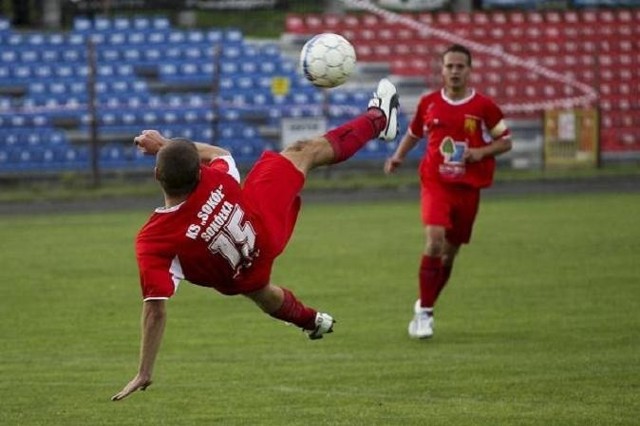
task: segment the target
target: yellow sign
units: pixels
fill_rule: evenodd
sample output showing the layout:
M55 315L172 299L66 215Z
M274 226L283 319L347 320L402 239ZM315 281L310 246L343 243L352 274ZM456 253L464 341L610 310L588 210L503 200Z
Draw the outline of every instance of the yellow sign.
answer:
M290 90L290 79L287 77L283 77L273 76L271 83L271 91L273 95L278 96L283 96L288 94Z
M598 130L599 126L598 113L595 108L574 108L576 109L550 110L545 112L544 137L544 157L545 167L599 167L599 143Z

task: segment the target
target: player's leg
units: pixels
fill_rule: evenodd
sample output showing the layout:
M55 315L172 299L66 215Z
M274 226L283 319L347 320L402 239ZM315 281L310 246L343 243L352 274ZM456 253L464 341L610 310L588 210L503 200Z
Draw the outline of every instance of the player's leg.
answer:
M379 82L377 89L368 105L368 110L358 117L336 128L331 130L321 137L296 142L283 150L281 154L288 159L304 174L316 167L338 163L346 160L352 156L370 140L376 137L387 140L395 139L398 130L397 119L397 111L399 106L397 90L389 80L384 79Z
M425 228L425 247L421 259L419 274L419 281L420 307L432 311L436 301L439 285L439 281L443 266L443 256L446 244L446 238L445 240L446 231L445 227L440 225L427 225Z
M445 227L437 225L427 225L425 228L425 247L421 259L418 276L419 290L419 296L414 305L414 315L408 327L408 332L411 338L428 338L432 336L434 323L433 312L434 305L437 298L439 284L442 268L442 253L444 245Z
M425 227L425 244L420 263L419 274L419 281L420 307L432 311L436 301L445 250L447 242L448 230L452 228L452 212L453 206L451 194L447 188L434 182L429 182L422 186L421 195L422 221Z
M438 286L437 291L435 295L434 304L441 292L448 282L452 271L455 259L459 251L460 246L452 243L445 239L444 249L443 250L442 261L442 265L439 278L438 279Z
M310 169L325 164L330 164L345 160L351 156L369 140L377 136L386 139L393 139L397 133L397 119L398 99L395 87L387 80L381 80L367 112L361 116L329 132L324 136L303 142L299 142L287 148L279 155L272 153L265 153L256 163L245 179L243 190L246 200L250 200L253 208L269 231L265 244L265 248L273 259L283 251L293 231L300 206L299 193L304 183L304 176ZM255 301L265 312L274 317L297 325L307 331L311 339L321 338L323 334L331 332L334 320L330 315L318 312L302 304L290 291L271 284L263 288L245 295Z
M454 263L456 257L462 244L466 244L470 243L474 223L479 209L480 192L476 189L460 189L455 195L455 200L452 217L452 224L445 237L442 253L442 266L438 282L438 288L435 296L434 303L449 280Z
M321 313L312 308L305 305L289 290L273 284L270 284L258 290L244 295L251 299L266 313L275 318L295 325L301 328L308 333L310 339L320 339L324 334L333 332L334 319L326 313Z
M442 268L442 258L445 245L446 230L450 225L450 214L451 208L446 190L435 182L430 182L422 187L421 196L422 219L425 226L425 245L421 256L418 274L418 289L419 296L413 307L413 318L409 324L408 331L411 338L430 338L433 334L433 311L438 292Z

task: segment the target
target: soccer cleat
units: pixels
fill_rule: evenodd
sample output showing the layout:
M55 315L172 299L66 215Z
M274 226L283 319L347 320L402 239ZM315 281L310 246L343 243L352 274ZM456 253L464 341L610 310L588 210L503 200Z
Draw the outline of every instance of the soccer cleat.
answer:
M433 335L434 322L432 310L428 310L420 307L420 300L417 300L414 306L414 316L408 327L408 333L411 338L424 339L432 337Z
M374 93L368 104L368 108L379 108L384 113L387 120L386 127L380 133L378 137L384 140L390 141L396 138L398 131L398 122L397 117L399 105L399 98L396 87L387 79L383 77L378 84L377 89Z
M333 326L335 321L329 314L317 312L315 320L315 328L312 330L307 330L308 335L309 339L314 340L322 338L324 334L333 332Z

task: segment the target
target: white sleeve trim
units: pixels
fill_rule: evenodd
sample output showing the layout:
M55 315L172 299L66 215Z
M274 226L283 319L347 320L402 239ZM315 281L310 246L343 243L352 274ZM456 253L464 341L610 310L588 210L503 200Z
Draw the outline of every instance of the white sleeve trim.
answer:
M228 165L229 169L227 173L231 176L239 183L240 183L240 174L235 161L233 157L230 155L224 155L217 158L224 160Z
M183 273L181 264L178 256L175 256L172 261L169 272L171 273L172 279L174 286L174 294L177 292L180 282L185 278Z
M504 120L500 120L491 130L490 128L490 133L494 140L495 139L499 139L504 136L504 134L507 130L508 128Z
M167 300L170 298L168 297L147 297L149 298L144 298L143 301L160 300Z

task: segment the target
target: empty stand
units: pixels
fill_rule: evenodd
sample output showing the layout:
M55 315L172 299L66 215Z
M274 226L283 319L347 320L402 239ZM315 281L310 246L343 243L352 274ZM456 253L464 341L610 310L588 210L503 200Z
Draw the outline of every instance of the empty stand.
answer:
M408 15L415 20L487 45L501 46L505 52L530 60L595 88L599 92L602 121L602 149L614 151L625 150L640 151L637 123L640 119L640 106L637 101L640 81L640 9L579 9L564 11L555 10L543 11L502 10L468 13L437 12ZM437 65L433 62L449 43L413 28L393 22L387 22L376 15L358 15L356 26L353 17L349 17L349 24L336 18L326 19L320 15L292 16L286 26L288 31L298 34L313 34L319 31L343 32L354 43L359 60L389 63L394 74L404 76L435 76L428 80L432 85L439 85ZM474 82L480 90L494 97L500 104L525 104L543 102L552 98L579 96L579 90L548 79L480 52L474 52ZM533 111L523 115L536 116L541 112Z
M276 42L247 42L240 31L233 29L186 30L174 28L166 17L76 18L71 31L64 33L24 33L13 31L7 20L0 20L0 172L76 169L83 170L89 167L88 137L93 123L88 109L90 88L96 95L96 121L100 144L99 163L106 168L132 168L149 165L149 158L137 154L130 144L131 139L144 128L156 128L170 137L180 136L223 145L235 154L241 163L255 160L263 149L277 149L278 142L262 135L261 126L279 127L280 118L315 116L324 111L325 96L298 73L296 61L285 56ZM89 43L95 48L95 84L90 87ZM290 90L284 93L274 92L274 78L286 79ZM359 27L356 19L346 19L344 27ZM367 101L360 96L360 111ZM326 18L334 24L343 18ZM31 111L40 111L37 119Z

